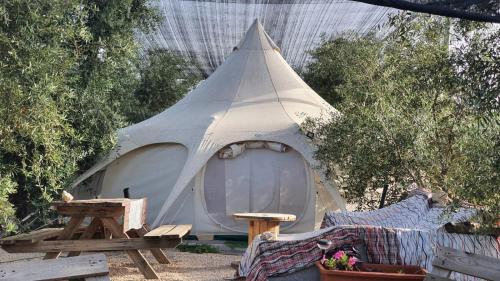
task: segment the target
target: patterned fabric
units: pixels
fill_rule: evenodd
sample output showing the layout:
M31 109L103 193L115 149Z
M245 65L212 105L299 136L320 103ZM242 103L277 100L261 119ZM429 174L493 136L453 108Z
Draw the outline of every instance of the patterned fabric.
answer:
M444 208L431 207L430 200L430 194L419 194L383 209L367 212L344 212L338 213L330 212L326 213L321 227L348 225L363 225L368 224L392 229L397 233L398 239L399 251L403 264L409 264L418 265L431 271L434 254L433 250L437 246L444 246L482 255L500 258L499 244L494 237L488 236L457 234L447 233L443 226L448 222L463 222L469 220L476 212L472 209L460 209L452 213L447 212ZM470 280L466 276L454 273L451 279L460 280Z
M347 226L337 227L335 226L324 229L299 235L280 235L279 241L263 241L257 238L247 250L241 261L239 271L240 276L246 276L246 280L259 281L267 280L267 277L279 274L293 272L310 266L322 257L321 251L317 246L317 241L321 239L327 239L332 241L331 250L346 244L357 245L355 244L365 243L368 250L368 262L375 263L387 263L392 264L402 262L398 252L399 246L396 232L390 229L378 227L356 226Z
M317 246L317 240L326 239L333 241L332 249L345 244L364 243L367 249L368 262L374 263L419 265L428 270L432 270L433 248L438 245L459 249L478 254L500 258L499 246L495 238L488 236L453 234L447 233L442 226L448 222L458 222L467 220L475 213L471 209L461 209L454 213L449 214L442 208L431 208L428 194L418 194L400 202L382 209L368 212L344 212L338 213L330 212L325 215L321 230L306 233L286 235L280 235L277 241L262 241L256 238L244 255L240 264L239 274L252 281L262 281L273 275L293 272L308 267L321 258L321 252ZM470 280L463 275L453 274L452 278L459 280Z

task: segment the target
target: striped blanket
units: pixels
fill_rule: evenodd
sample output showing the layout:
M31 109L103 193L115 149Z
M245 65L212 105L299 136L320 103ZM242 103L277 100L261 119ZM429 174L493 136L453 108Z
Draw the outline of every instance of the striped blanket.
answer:
M265 281L267 277L296 271L308 267L321 258L321 252L317 246L317 241L321 239L328 239L333 242L332 249L345 244L364 243L367 249L368 262L375 263L420 265L428 270L432 269L433 248L437 245L445 246L493 257L500 258L500 253L497 242L493 237L456 234L450 234L444 231L443 225L448 222L457 222L467 220L474 214L473 210L463 209L448 215L443 208L431 208L428 195L419 194L411 197L401 202L382 209L369 212L343 212L339 213L331 212L325 214L321 230L300 234L280 235L277 241L264 241L256 238L242 258L239 270L239 274L252 281ZM468 280L463 275L454 275L455 280Z

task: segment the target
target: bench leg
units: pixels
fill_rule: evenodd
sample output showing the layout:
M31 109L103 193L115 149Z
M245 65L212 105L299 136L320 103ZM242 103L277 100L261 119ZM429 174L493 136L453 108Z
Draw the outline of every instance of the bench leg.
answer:
M124 252L126 252L133 261L144 276L148 279L159 279L157 274L146 259L144 257L138 250L128 250ZM130 238L127 234L123 232L123 228L119 224L114 218L100 218L103 224L103 226L108 228L112 234L113 238Z
M152 254L158 262L158 263L163 264L169 264L171 263L162 249L158 248L152 248L154 249L149 249ZM151 230L149 226L150 225L144 224L142 228L138 229L132 229L127 232L128 235L132 238L137 238L142 237Z
M101 225L101 223L99 219L94 218L89 225L81 235L79 239L81 240L92 239L92 238L98 230ZM74 251L72 252L71 252L67 255L68 257L77 256L81 254L81 251Z
M65 227L63 231L56 240L67 240L71 239L73 235L76 231L81 223L84 219L84 217L71 217L70 221L68 223ZM50 252L45 255L44 259L54 259L58 257L62 253L60 252Z

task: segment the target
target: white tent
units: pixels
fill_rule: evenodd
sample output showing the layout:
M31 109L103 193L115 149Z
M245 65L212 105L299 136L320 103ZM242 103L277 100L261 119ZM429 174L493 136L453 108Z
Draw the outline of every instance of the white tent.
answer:
M322 173L314 170L313 148L311 142L300 130L300 125L306 117L325 118L335 110L304 83L281 56L278 48L265 32L259 22L255 21L247 32L245 37L223 64L206 80L176 104L163 112L140 123L119 130L117 146L110 156L79 177L73 185L75 195L79 198L92 197L122 197L126 188L131 198L148 197L148 220L151 225L184 223L193 224L193 234L233 234L246 232L246 222L234 220L231 216L233 212L270 212L291 213L297 215L297 221L284 224L281 229L285 232L302 232L312 230L322 218L324 210L344 209L344 202L335 187L323 179Z

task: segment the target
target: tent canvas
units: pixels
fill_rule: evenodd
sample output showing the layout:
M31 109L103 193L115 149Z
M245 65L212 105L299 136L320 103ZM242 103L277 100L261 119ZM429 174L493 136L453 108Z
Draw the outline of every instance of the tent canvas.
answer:
M317 164L313 158L314 148L310 140L301 132L300 125L307 117L330 119L331 113L338 114L336 110L327 103L305 84L281 56L278 47L265 32L261 24L256 19L241 42L223 64L206 80L177 103L163 112L142 122L119 130L117 146L109 156L79 177L73 184L75 195L80 198L91 197L123 197L123 189L128 189L131 198L148 197L148 222L153 225L187 223L193 225L193 234L225 234L246 232L246 223L234 220L230 215L235 212L271 212L292 213L297 216L297 221L283 225L284 232L298 232L309 231L319 224L325 210L345 209L344 202L334 185L325 179L322 172L316 170Z

